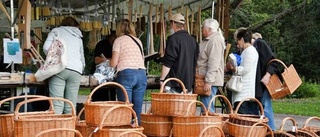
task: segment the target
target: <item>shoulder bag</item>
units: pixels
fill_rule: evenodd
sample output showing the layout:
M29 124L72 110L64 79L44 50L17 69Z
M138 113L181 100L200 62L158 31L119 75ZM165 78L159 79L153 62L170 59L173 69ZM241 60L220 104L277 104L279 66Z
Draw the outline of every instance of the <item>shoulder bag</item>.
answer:
M243 82L242 84L243 80L242 82L242 76L238 75L232 75L230 79L226 84L227 89L228 89L234 92L241 92L243 88Z

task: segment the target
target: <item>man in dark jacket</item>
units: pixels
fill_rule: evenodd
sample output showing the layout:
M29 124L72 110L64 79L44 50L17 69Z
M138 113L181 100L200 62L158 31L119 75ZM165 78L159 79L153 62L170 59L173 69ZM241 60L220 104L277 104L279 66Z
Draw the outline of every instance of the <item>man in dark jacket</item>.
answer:
M178 13L171 17L170 22L170 27L171 27L170 31L172 35L168 37L167 44L163 61L162 71L160 77L160 84L162 85L165 78L177 78L181 80L184 84L188 91L191 92L193 87L195 71L198 56L199 52L199 47L195 39L184 29L185 19L183 15ZM171 82L166 85L170 86L170 91L179 93L181 92L181 88L179 84L173 81L169 81Z

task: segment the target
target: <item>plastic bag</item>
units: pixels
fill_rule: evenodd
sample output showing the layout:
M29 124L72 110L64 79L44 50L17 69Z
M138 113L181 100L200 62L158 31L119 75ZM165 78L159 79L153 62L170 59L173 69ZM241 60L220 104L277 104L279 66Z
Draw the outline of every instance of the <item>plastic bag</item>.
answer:
M115 74L115 68L111 67L110 64L109 60L107 60L103 62L97 65L96 64L96 69L94 74L93 74L95 78L99 81L99 84L109 81L113 81Z

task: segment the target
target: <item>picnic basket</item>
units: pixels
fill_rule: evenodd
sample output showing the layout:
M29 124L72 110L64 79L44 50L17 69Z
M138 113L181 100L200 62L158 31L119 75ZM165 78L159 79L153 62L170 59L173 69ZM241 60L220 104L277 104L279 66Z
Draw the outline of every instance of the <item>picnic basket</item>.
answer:
M35 137L73 137L74 135L73 134L77 135L75 136L77 137L83 137L79 131L73 129L63 128L57 128L53 129L50 129L42 131L38 133L37 133ZM58 135L54 132L60 132L60 136L55 136Z
M24 101L21 102L17 104L14 114L14 131L15 137L31 137L35 136L38 132L54 128L62 128L75 129L76 112L72 102L66 99L60 98L46 97L48 98L37 98ZM45 101L43 100L48 100L51 104L53 100L62 101L70 106L72 110L71 114L44 114L46 115L40 114L26 115L19 113L19 108L24 104L32 102L41 101ZM62 135L57 132L56 132L55 136L60 136Z
M301 130L297 128L297 125L295 120L291 117L287 117L285 118L284 118L281 125L279 130L273 132L274 136L275 137L318 137L315 133L308 131ZM290 120L292 123L293 124L292 131L285 131L284 128L285 124L287 120ZM270 137L270 134L268 134L267 137Z
M220 128L222 128L222 117L220 116L210 116L209 117L208 112L203 103L199 101L192 101L186 109L189 111L192 105L198 103L199 103L204 110L204 114L203 114L199 116L187 116L189 115L181 116L175 116L172 118L173 122L173 124L172 133L174 137L183 137L187 136L194 137L199 136L199 135L204 128L208 126L214 125Z
M81 134L82 135L85 137L88 137L91 133L92 131L93 133L93 128L92 128L88 126L87 125L85 120L82 120L80 119L83 112L84 112L84 108L82 108L79 113L77 117L76 122L75 129L78 130Z
M319 137L320 135L320 127L318 126L309 125L310 121L313 120L318 120L316 121L320 122L320 118L318 117L311 117L307 119L304 124L302 128L300 129L302 130L309 131L314 133L318 135Z
M224 133L221 128L217 127L219 126L212 125L210 126L205 127L203 130L202 129L199 135L199 137L225 137ZM217 131L218 129L218 133L217 135Z
M284 71L281 75L283 79L283 83L280 79L277 74L273 74L270 78L270 79L267 85L266 86L269 92L272 99L279 99L291 94L302 84L302 81L293 65L291 64L288 68L281 60L277 59L271 59L268 64L275 61L278 62L283 65L284 69Z
M133 104L129 102L129 99L126 91L124 87L121 85L115 82L106 82L101 84L92 90L93 91L89 94L87 99L84 105L85 110L84 110L86 115L85 116L86 124L89 126L99 126L99 125L103 118L104 123L105 121L104 125L109 126L116 126L129 125L131 121L132 115L130 110L123 108L117 109L109 113L107 117L105 119L103 116L107 110L108 111L111 108L115 106L127 106L132 108ZM92 95L100 88L104 86L116 86L120 88L123 91L125 99L125 102L119 101L98 101L92 102L91 99Z
M154 115L151 111L151 110L152 105L145 114L141 114L141 126L144 128L143 133L148 136L162 136L162 137L166 136L170 136L170 132L172 128L172 117L170 116L166 116Z
M196 104L195 104L187 111L185 108L193 101L197 100L197 94L187 94L187 90L184 85L182 81L176 78L169 78L164 81L164 82L160 88L160 92L158 93L151 93L151 102L152 106L151 109L152 113L156 115L169 116L182 116L195 115L196 111ZM183 94L163 93L165 84L171 80L179 83L182 89L183 93Z
M1 114L0 117L0 137L13 137L14 133L14 116L13 112L6 112L9 114ZM33 95L23 95L25 96L21 96L11 97L7 98L0 101L0 106L6 102L18 99L23 99L34 98L45 97L47 96ZM55 112L52 110L54 105L50 104L50 110L45 112L35 112L23 113L28 115L37 114L52 114Z
M125 106L115 106L110 109L102 116L102 120L99 125L99 126L95 128L95 129L90 135L90 137L92 136L95 137L117 137L121 135L121 134L125 132L132 131L143 133L144 128L138 125L138 122L137 117L135 112L131 107ZM114 126L110 126L107 124L105 124L104 120L107 120L107 118L109 114L109 112L117 110L118 109L126 109L130 111L131 111L132 117L134 118L134 122L133 125ZM138 137L140 136L133 132L129 132L131 133L127 133L124 135L121 136L125 137ZM132 121L130 120L129 120L130 122Z

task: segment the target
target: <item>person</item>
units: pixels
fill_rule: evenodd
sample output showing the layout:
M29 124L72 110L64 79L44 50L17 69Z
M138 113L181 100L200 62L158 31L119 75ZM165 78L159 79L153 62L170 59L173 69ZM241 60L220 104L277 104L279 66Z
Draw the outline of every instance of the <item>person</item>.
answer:
M133 108L137 115L138 121L140 125L140 116L142 109L144 93L145 93L147 87L147 83L146 68L144 64L144 56L142 48L143 48L141 41L136 37L135 29L132 23L127 19L125 19L120 21L119 25L117 26L116 33L117 38L114 42L113 46L113 50L111 62L111 67L116 67L117 71L116 81L120 84L126 89L130 102L134 104ZM119 101L125 101L124 95L120 88L117 88L117 96Z
M95 66L107 60L111 60L112 56L112 53L113 43L116 37L114 31L112 31L111 34L106 37L106 39L104 39L98 42L94 50L94 64L91 69L91 74L94 74L96 68ZM116 99L116 92L115 88L113 88L107 87L109 88L100 87L92 96L92 101L115 101Z
M216 95L218 88L223 86L224 82L224 49L225 45L224 38L221 31L219 27L219 23L214 19L207 19L203 22L202 29L202 33L205 38L200 44L200 51L197 62L197 73L198 73L205 76L205 83L204 88L208 93L211 89L211 93L210 96L200 96L200 99L203 104L208 108L209 103L212 98ZM214 113L214 101L209 111ZM203 109L202 107L202 111L203 113Z
M71 101L76 108L78 93L80 85L81 75L85 67L84 49L83 48L82 34L78 27L79 27L79 23L72 17L65 17L58 28L54 28L48 35L43 47L43 52L47 55L48 51L53 40L56 35L64 39L66 45L67 63L67 67L61 72L53 76L48 79L49 91L49 97L58 97L67 99ZM55 113L60 114L64 113L65 114L69 114L72 110L70 105L61 101L55 101L53 102Z
M242 77L242 86L243 88L241 92L232 92L232 102L235 108L239 103L241 100L248 98L255 98L255 88L256 70L259 56L256 49L255 49L251 43L252 35L252 34L248 29L244 28L240 28L235 32L234 37L237 43L238 48L242 49L241 57L242 61L241 60L240 66L234 66L228 63L226 67L230 70L231 70L237 75L243 76ZM245 101L241 106L238 111L239 114L254 114L256 113L252 111L252 107L257 109L254 111L258 111L257 107L256 102L251 102Z
M184 29L185 19L183 15L179 13L172 15L170 22L170 27L171 27L170 31L172 35L168 37L165 52L163 59L163 63L160 78L160 84L161 86L166 78L177 78L183 82L188 92L192 92L192 87L194 83L194 79L197 59L199 52L199 47L195 39ZM181 93L182 89L178 83L174 81L169 81L167 85L171 88L168 92Z
M270 65L267 64L270 60L275 58L275 57L271 49L267 43L263 40L262 39L262 35L259 33L253 33L253 39L252 41L253 45L256 49L259 55L259 58L257 66L256 83L256 98L260 101L264 108L264 112L265 116L269 119L268 124L272 130L276 130L276 128L274 122L274 115L273 111L271 98L269 93L265 85L269 82L271 75L277 73L278 70L277 65L275 62L270 63Z

